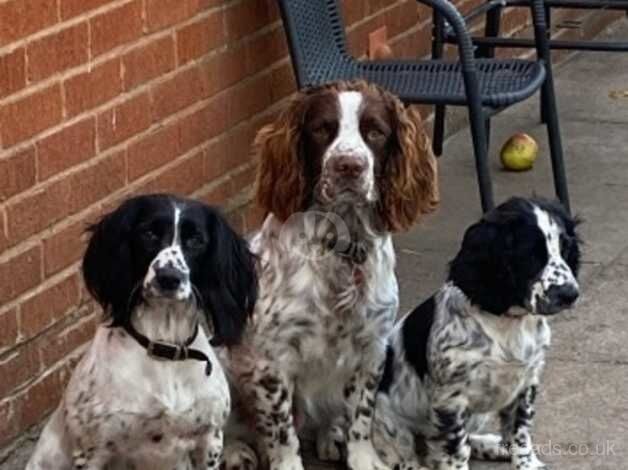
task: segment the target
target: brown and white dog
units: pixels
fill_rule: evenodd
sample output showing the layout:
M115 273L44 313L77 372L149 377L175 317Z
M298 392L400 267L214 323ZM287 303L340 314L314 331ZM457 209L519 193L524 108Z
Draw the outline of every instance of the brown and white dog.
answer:
M421 215L433 211L438 203L436 164L418 114L381 88L360 82L338 82L299 92L275 122L263 128L255 139L259 166L256 199L268 215L250 247L260 258L260 296L241 345L231 349L228 368L236 391L255 431L257 446L263 460L273 470L302 470L295 416L316 416L319 433L319 457L337 459L341 457L336 444L346 444L348 465L355 470L386 469L377 456L370 440L375 395L384 363L387 339L398 309L398 291L391 233L409 228ZM239 441L230 443L227 435L226 464L228 469L256 467L254 451ZM344 426L334 426L340 416Z

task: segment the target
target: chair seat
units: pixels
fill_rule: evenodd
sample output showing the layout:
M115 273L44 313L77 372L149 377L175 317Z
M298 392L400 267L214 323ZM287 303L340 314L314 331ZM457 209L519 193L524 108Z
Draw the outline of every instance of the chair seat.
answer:
M467 105L463 77L460 63L436 60L422 61L377 61L361 62L348 57L344 61L329 65L315 73L310 69L308 76L317 78L308 84L319 84L332 79L345 79L362 78L380 85L395 93L405 102L418 102L427 104ZM506 60L490 59L475 59L483 105L496 108L504 107L524 100L541 88L545 77L545 68L541 62L515 59Z

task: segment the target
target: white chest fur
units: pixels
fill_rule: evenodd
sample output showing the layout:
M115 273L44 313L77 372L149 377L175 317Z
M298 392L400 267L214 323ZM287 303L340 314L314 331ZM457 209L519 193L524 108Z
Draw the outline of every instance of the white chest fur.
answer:
M392 326L398 303L397 281L394 272L394 250L389 236L375 238L365 263L357 264L331 253L324 256L303 257L303 251L292 248L276 235L281 229L271 220L266 221L262 230L251 245L259 256L264 267L260 279L260 293L248 339L264 355L280 362L283 369L296 379L298 388L304 392L308 390L314 393L331 381L339 384L352 372L360 359L359 352L362 344L380 342L383 349L385 339Z
M119 328L111 329L103 326L99 328L89 350L79 364L69 386L64 402L67 412L67 422L72 434L88 441L92 439L105 440L116 455L126 456L138 464L151 465L155 468L172 468L185 459L188 452L193 450L209 429L221 429L226 420L230 405L229 393L225 376L204 333L200 330L191 347L203 351L212 361L213 369L209 378L205 373L205 362L190 360L179 362L157 360L148 356L145 350Z

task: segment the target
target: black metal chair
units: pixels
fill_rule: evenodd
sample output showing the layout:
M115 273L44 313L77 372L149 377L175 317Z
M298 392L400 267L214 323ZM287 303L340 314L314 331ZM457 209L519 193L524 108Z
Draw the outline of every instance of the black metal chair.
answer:
M521 38L499 37L501 22L501 14L505 8L519 7L530 8L530 0L488 0L487 2L471 10L464 17L467 22L474 18L486 15L485 36L472 37L473 43L479 46L480 55L484 57L491 57L495 47L521 48L528 48L535 47L535 39ZM544 4L546 16L546 28L550 29L552 13L553 9L576 9L625 11L628 15L628 0L545 0ZM549 39L549 49L566 50L600 51L619 52L628 52L628 40L614 40L610 41L594 40L573 40ZM455 42L455 35L446 33L445 40Z
M396 94L407 104L466 105L468 109L482 209L486 212L495 206L487 155L488 149L486 126L491 115L511 105L524 100L542 88L547 110L551 117L547 123L556 194L569 209L569 199L562 154L562 150L546 34L543 0L533 0L535 35L538 40L538 60L502 59L475 59L473 46L463 18L448 0L419 0L439 13L442 28L446 20L456 34L459 51L459 61L433 60L415 60L358 61L347 52L344 24L336 0L278 0L298 86L303 87L341 79L363 79L380 85Z

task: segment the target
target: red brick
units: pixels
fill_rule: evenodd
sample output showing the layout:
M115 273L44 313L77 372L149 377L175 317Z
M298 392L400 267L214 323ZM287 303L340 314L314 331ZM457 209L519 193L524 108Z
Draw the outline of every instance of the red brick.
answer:
M28 343L19 347L0 364L0 366L3 372L2 376L3 380L0 383L0 396L6 397L10 392L36 376L41 370L41 359L37 345L32 343Z
M98 131L99 147L101 151L123 141L149 127L151 123L151 103L148 93L142 93L114 107L109 109L98 115L98 122L97 127Z
M0 46L4 45L43 29L48 26L54 24L57 20L57 9L56 0L14 0L0 3L0 17L2 20L0 23Z
M350 1L345 1L341 2L342 9L343 19L346 25L351 25L360 20L365 16L367 8L367 0L352 0Z
M19 100L6 105L0 109L0 133L2 137L2 143L5 148L25 140L43 130L51 127L62 120L61 88L57 83L45 89L34 93Z
M32 385L27 390L23 395L19 397L19 403L20 409L18 418L21 425L25 429L39 422L41 418L58 406L60 400L66 383L69 378L66 368L61 368L53 371Z
M7 158L0 159L0 202L27 189L35 184L36 173L35 166L35 149L31 146Z
M159 121L179 110L184 108L208 96L209 84L209 78L201 67L193 66L176 74L175 76L165 82L155 86L153 90L153 121Z
M71 188L67 179L62 179L46 187L41 188L16 202L8 205L7 210L9 240L13 243L19 242L53 224L68 214L68 204Z
M136 48L122 57L124 89L129 90L149 80L162 75L174 69L175 64L174 47L174 41L171 35L156 40L142 47Z
M198 0L198 7L199 11L202 10L210 8L221 4L225 1L223 0Z
M188 25L177 31L178 62L182 64L197 58L218 47L223 44L226 38L226 34L224 28L224 15L221 9L198 21Z
M78 305L80 293L78 275L74 273L23 302L20 307L20 332L25 338L30 338L45 330L63 317L69 309Z
M0 352L14 346L17 340L18 335L17 320L17 309L15 307L0 314Z
M226 180L213 187L203 195L199 198L205 203L211 205L222 205L233 195L232 190L231 181Z
M250 116L263 110L271 104L270 79L270 75L263 75L247 82L240 86L236 89L230 90L228 100L228 121L229 125L233 125Z
M13 440L18 434L20 430L18 419L14 416L13 403L11 400L7 400L0 403L0 448L2 448Z
M79 323L73 323L67 327L64 331L54 335L46 335L45 339L41 343L42 364L47 368L53 365L86 343L93 337L95 328L94 315L83 318Z
M213 95L233 85L247 77L246 62L243 58L246 54L246 49L244 45L234 47L230 47L225 51L214 56L202 66L204 75L209 78L209 88L208 92L209 96Z
M42 181L64 170L89 159L95 154L95 118L90 117L63 128L38 142L38 158L39 180Z
M6 219L4 215L4 211L0 209L0 254L7 248L10 246L6 233Z
M134 0L115 9L107 11L90 19L91 33L91 41L92 55L97 56L120 45L130 42L139 38L142 33L142 4L140 0Z
M224 143L209 147L206 157L205 176L208 182L220 176L249 161L251 146L255 133L255 129L251 126L247 125L243 125L237 127L224 138Z
M251 232L256 229L260 227L264 219L264 210L256 204L252 203L246 206L244 210L244 216L245 222L243 231L246 233Z
M82 258L85 247L86 237L85 231L88 225L85 221L79 221L64 229L47 237L43 240L44 254L44 268L45 276L50 276Z
M0 98L7 96L25 87L26 83L26 70L25 49L21 47L10 52L0 55Z
M80 14L87 11L92 10L101 6L107 3L111 2L111 0L60 0L60 7L61 19L64 20Z
M60 71L85 63L88 59L88 30L87 23L83 22L65 29L28 44L27 48L28 64L28 77L30 81L38 81Z
M116 58L95 67L90 71L79 74L68 79L64 82L66 101L66 110L68 115L72 116L101 104L113 98L122 91L120 68L120 60Z
M173 160L179 154L178 126L172 125L160 129L145 137L141 140L128 147L128 177L131 182L152 170Z
M181 120L179 124L179 138L180 152L183 153L200 144L225 131L227 122L226 116L226 96L219 95L214 98L203 108Z
M271 101L275 103L296 91L296 82L291 64L288 62L283 65L275 69L271 72L270 85Z
M185 195L193 192L203 186L206 182L203 172L204 158L203 152L199 151L191 157L177 164L173 167L169 168L146 184L142 186L141 193L158 192L167 192Z
M206 181L209 182L215 179L222 174L221 168L226 166L226 161L228 158L228 154L227 139L223 135L209 144L204 153L205 164L204 165L204 176Z
M226 10L226 17L227 33L229 40L237 40L252 33L270 23L271 19L267 2L263 0L250 0L237 3Z
M109 195L124 186L126 179L126 172L125 151L121 150L85 168L66 177L69 182L70 190L69 208L71 214L83 209L88 206Z
M275 62L281 59L288 54L287 45L284 36L283 30L280 26L258 37L254 40L248 42L246 49L246 53L247 73L251 75L256 73L269 66Z
M0 264L0 305L9 301L38 284L42 280L41 271L41 246L36 246L1 263ZM4 396L1 392L0 396Z
M183 21L193 16L199 9L199 0L146 0L146 26L148 31L152 32Z

